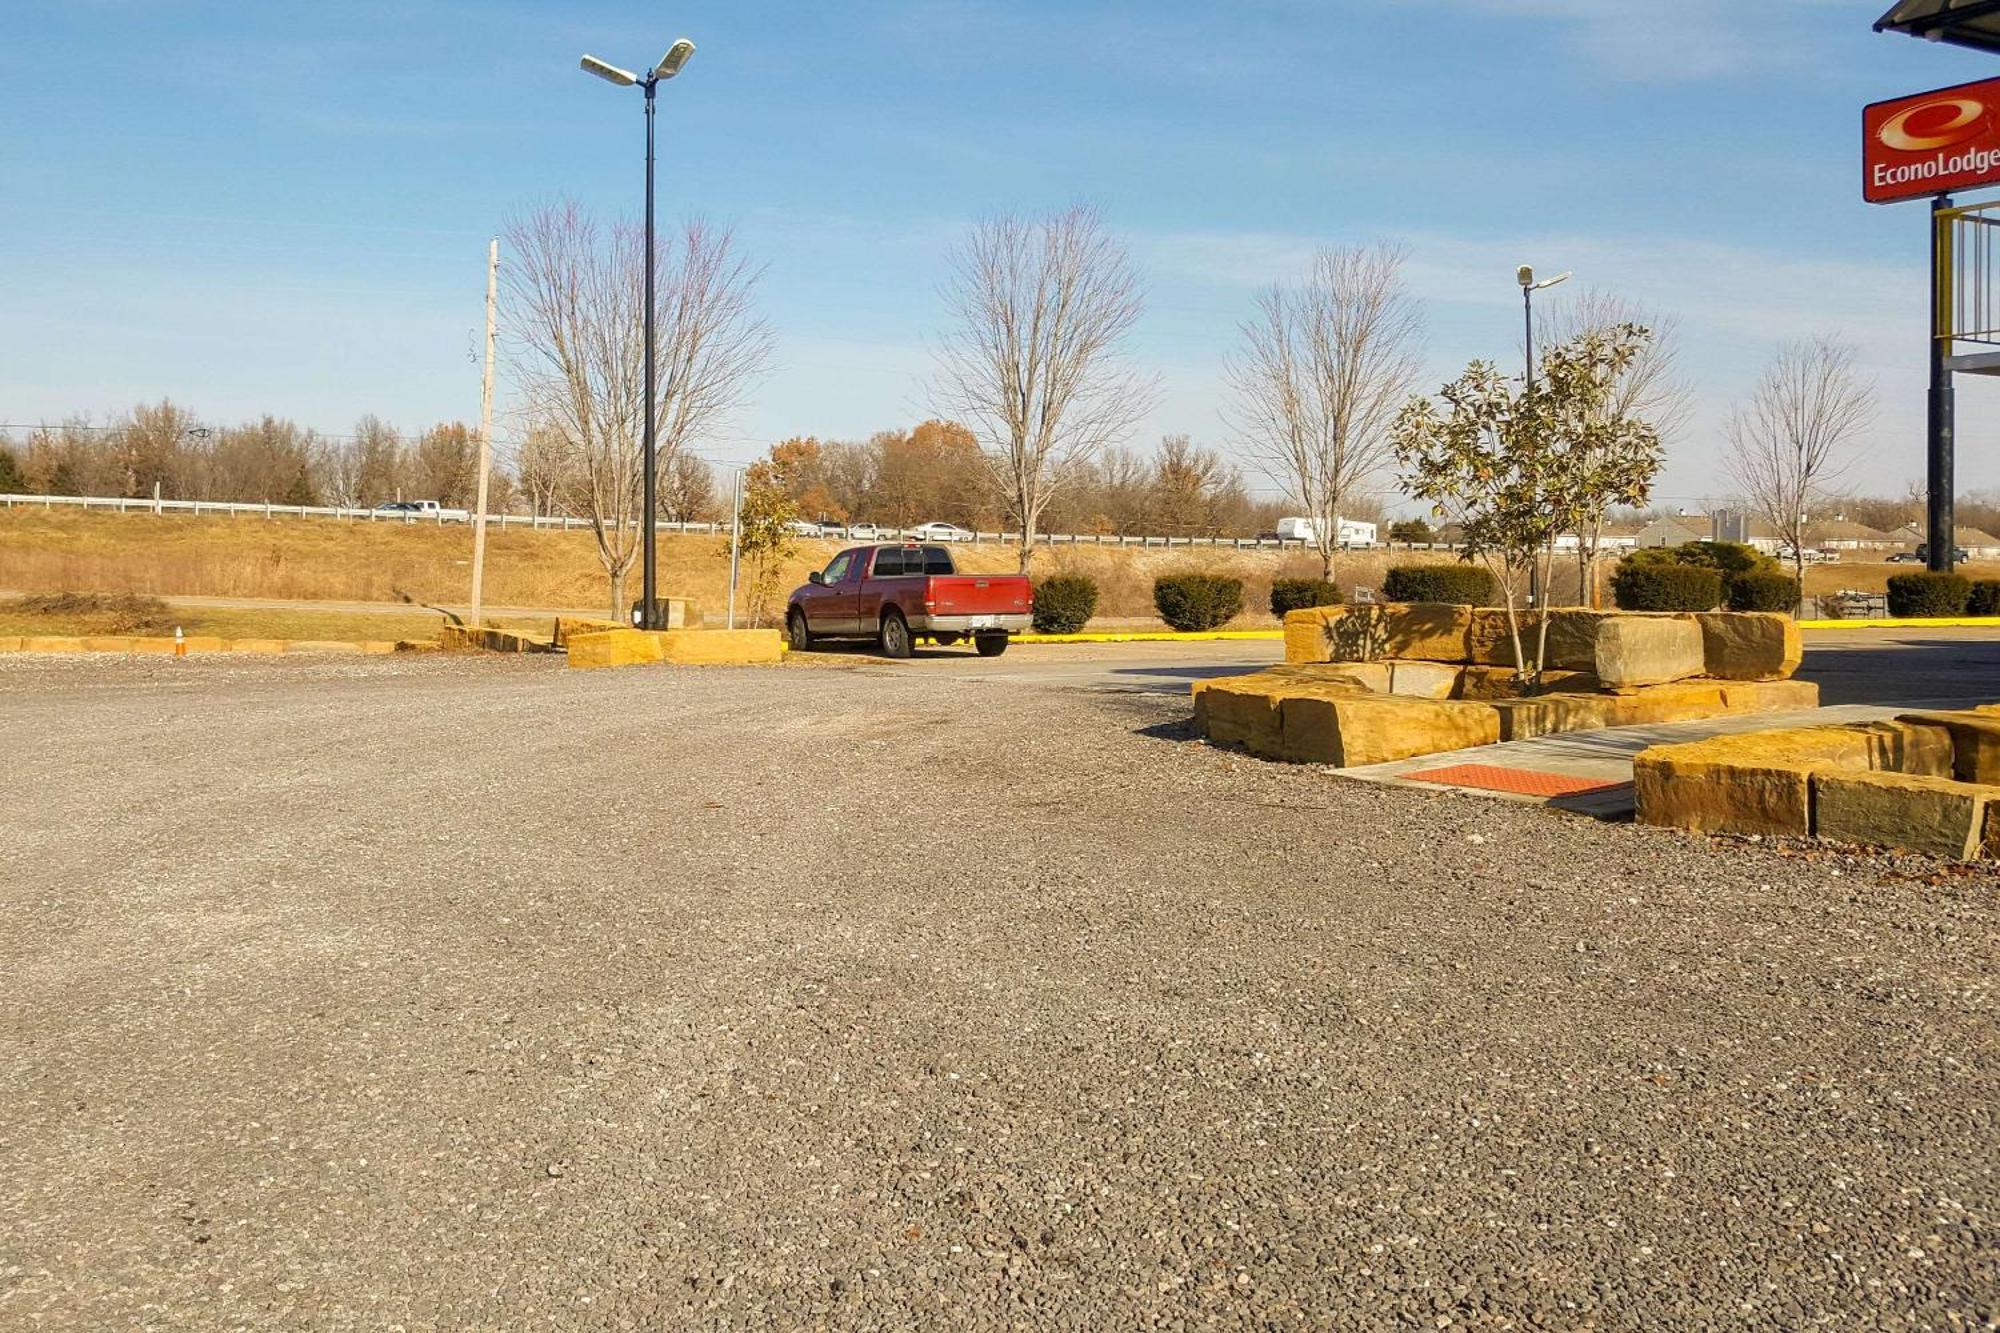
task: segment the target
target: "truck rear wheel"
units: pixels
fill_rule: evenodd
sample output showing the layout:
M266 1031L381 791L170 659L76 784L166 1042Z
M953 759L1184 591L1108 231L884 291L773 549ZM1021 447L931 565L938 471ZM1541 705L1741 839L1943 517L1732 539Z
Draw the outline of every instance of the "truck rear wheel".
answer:
M907 659L913 655L913 642L906 622L900 612L891 610L884 615L880 625L879 640L881 650L885 656L897 659Z
M999 634L981 634L975 636L975 648L981 657L996 657L1004 653L1009 643L1009 635L1003 633Z

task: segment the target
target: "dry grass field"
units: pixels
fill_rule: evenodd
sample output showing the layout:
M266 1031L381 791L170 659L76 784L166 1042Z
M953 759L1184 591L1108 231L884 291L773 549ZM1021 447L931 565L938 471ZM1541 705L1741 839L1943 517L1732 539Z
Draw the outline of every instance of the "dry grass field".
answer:
M468 527L302 520L16 510L0 512L0 589L18 592L90 592L331 602L463 604L468 594L471 536ZM1152 620L1151 581L1164 572L1196 568L1237 575L1245 581L1245 627L1272 623L1265 610L1272 578L1316 574L1317 560L1296 551L1232 551L1225 548L1126 548L1077 546L1037 551L1035 574L1086 573L1100 584L1100 620ZM607 614L609 593L588 532L490 531L486 599L489 605ZM718 613L726 597L728 565L724 539L666 533L660 543L662 591ZM1890 574L1915 567L1856 561L1807 569L1808 596L1850 589L1880 592ZM1389 564L1452 558L1447 553L1369 551L1344 555L1336 579L1344 586L1378 587ZM801 540L781 579L787 589L831 558L839 543ZM972 572L1011 572L1016 559L1011 548L980 544L957 549L960 565ZM1559 566L1552 594L1558 603L1577 600L1574 568ZM1966 566L1971 577L2000 577L2000 565ZM638 593L636 571L627 582L631 595Z
M471 536L466 526L17 510L0 512L0 589L18 592L66 591L309 601L463 604L468 594ZM1163 572L1193 568L1236 574L1245 580L1246 623L1271 623L1265 608L1272 578L1316 574L1317 561L1300 553L1197 548L1064 547L1036 553L1035 574L1087 573L1101 584L1100 615L1108 619L1151 618L1151 581ZM609 611L607 586L589 533L490 529L485 597L489 605L561 609L601 615ZM726 539L665 533L660 540L660 584L665 595L691 598L700 609L718 610L726 599L728 568ZM781 580L787 589L830 560L840 543L801 540ZM981 544L956 548L960 566L972 572L1009 572L1016 566L1012 548ZM1390 559L1387 552L1359 552L1343 557L1338 582L1378 586ZM1442 554L1398 552L1394 561L1450 558ZM637 571L628 580L629 594L637 596Z

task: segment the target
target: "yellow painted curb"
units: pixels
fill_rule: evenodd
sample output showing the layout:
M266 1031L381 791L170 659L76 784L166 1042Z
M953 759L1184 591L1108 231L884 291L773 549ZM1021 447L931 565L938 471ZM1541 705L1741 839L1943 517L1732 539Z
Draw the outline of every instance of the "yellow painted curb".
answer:
M1814 630L1874 628L2000 628L2000 617L1944 617L1940 618L1874 618L1831 620L1802 620L1798 622L1799 628Z
M1105 643L1132 642L1174 642L1282 640L1282 629L1256 630L1189 632L1161 631L1105 632L1083 632L1071 634L1038 634L1030 632L1012 636L1012 642L1026 644Z

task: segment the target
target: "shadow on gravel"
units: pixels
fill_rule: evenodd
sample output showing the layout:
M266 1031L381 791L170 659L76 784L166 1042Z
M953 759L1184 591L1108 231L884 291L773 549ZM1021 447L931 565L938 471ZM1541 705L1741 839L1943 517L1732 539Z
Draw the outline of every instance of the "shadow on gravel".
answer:
M1202 740L1194 731L1193 722L1191 718L1162 722L1158 722L1133 729L1133 735L1179 743L1192 743Z

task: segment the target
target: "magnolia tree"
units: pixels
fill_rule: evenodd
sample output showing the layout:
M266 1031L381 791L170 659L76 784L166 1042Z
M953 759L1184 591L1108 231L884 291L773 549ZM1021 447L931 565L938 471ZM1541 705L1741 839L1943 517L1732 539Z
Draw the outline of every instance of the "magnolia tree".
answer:
M1555 535L1574 530L1592 513L1614 504L1642 503L1659 460L1658 432L1642 419L1607 411L1605 403L1649 336L1643 327L1627 324L1586 334L1546 352L1536 384L1518 390L1489 363L1475 360L1459 378L1441 388L1438 401L1412 398L1397 419L1392 435L1408 494L1430 503L1434 516L1462 528L1467 557L1480 559L1492 570L1501 592L1516 661L1529 684L1538 679L1546 650L1548 617L1538 614L1532 646L1521 631L1520 594L1532 574L1548 583Z
M1591 288L1564 302L1553 302L1537 310L1537 343L1553 348L1593 333L1611 333L1625 326L1643 327L1650 335L1625 365L1594 409L1609 419L1650 422L1662 447L1685 423L1692 409L1692 392L1679 370L1677 324L1671 315L1651 311L1620 296ZM1584 515L1575 535L1581 601L1592 607L1599 603L1596 573L1610 500ZM1660 465L1659 448L1645 456L1585 456L1578 465L1603 470L1612 484L1642 470L1648 484ZM1617 431L1597 435L1606 448L1632 437ZM1603 496L1615 493L1616 485L1607 484L1596 491Z

